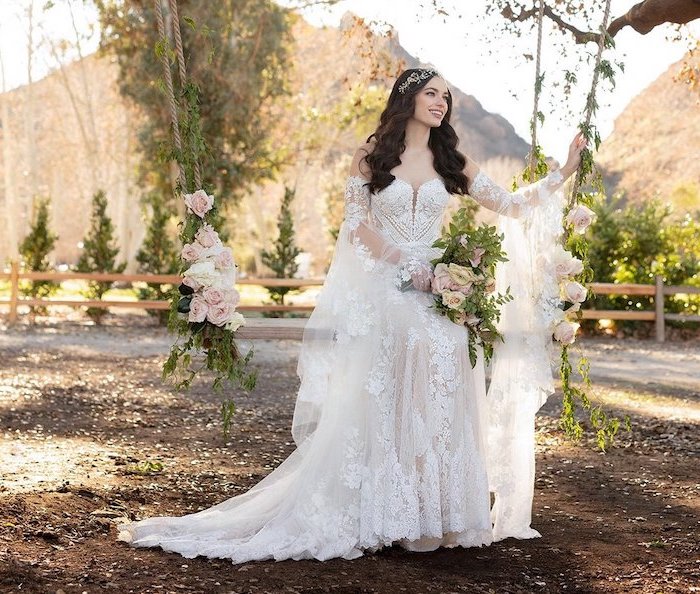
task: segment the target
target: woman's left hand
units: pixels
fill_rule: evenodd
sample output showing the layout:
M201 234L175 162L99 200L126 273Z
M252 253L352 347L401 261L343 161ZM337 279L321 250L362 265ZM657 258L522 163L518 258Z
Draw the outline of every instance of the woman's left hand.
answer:
M560 170L566 179L577 170L581 161L581 153L587 146L588 142L581 131L579 132L572 141L569 147L567 162Z

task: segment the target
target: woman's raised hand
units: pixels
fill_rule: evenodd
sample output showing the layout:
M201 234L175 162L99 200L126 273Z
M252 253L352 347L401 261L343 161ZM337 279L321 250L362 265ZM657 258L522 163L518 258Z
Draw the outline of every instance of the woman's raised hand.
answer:
M566 164L561 168L561 172L564 178L566 179L572 175L579 167L581 160L581 153L587 146L588 142L581 131L579 132L572 141L569 147L568 156Z

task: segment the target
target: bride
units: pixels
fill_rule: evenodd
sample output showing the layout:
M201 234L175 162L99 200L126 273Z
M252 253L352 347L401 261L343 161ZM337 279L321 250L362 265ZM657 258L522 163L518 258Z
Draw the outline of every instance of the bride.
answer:
M458 138L450 124L452 97L444 79L433 69L409 69L397 78L376 131L354 157L345 192L345 217L325 284L305 331L298 367L301 382L291 429L297 448L280 466L249 491L203 511L182 517L156 517L120 526L119 539L140 547L156 546L189 557L229 558L235 563L258 560L354 558L394 543L413 551L427 551L442 546L481 546L506 537L531 538L540 535L530 527L534 474L534 414L552 389L547 347L551 341L546 308L558 298L546 275L548 251L555 249L561 222L561 184L576 170L585 141L579 134L571 144L566 165L538 182L511 193L495 185L474 162L457 151ZM470 194L479 204L500 214L509 261L497 272L500 289L510 286L515 299L502 310L501 323L505 341L496 347L487 394L483 358L471 368L466 329L431 311L431 261L440 254L431 244L438 238L448 199L453 194ZM414 290L399 290L408 281Z

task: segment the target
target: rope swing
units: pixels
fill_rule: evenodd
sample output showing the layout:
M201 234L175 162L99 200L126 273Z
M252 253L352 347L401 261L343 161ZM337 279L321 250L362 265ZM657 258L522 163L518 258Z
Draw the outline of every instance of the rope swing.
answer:
M598 41L598 47L591 87L588 95L584 121L581 127L585 134L588 134L593 113L597 107L595 97L596 88L599 80L601 60L606 41L609 37L607 30L611 4L611 0L606 0L606 4L600 31L600 35ZM583 178L581 164L576 173L575 179L568 202L567 207L571 208L575 203ZM588 135L586 139L591 140Z
M180 132L179 119L180 107L175 95L169 55L171 51L169 37L166 33L163 12L162 0L154 0L158 32L162 44L160 54L169 105L174 145L179 154L183 155L182 142ZM175 56L177 61L180 89L185 89L187 82L187 77L179 19L177 0L168 0L170 15L169 23L175 46ZM193 166L195 190L201 188L201 171L199 161L195 159ZM188 190L186 176L182 165L178 159L178 177L181 189L184 193ZM187 109L187 99L183 93L182 98L183 104L181 109Z
M539 112L539 98L542 90L541 67L541 55L544 6L544 0L540 0L538 19L538 30L536 54L534 97L533 113L531 123L531 147L529 163L530 178L529 182L535 182L535 170L537 159L537 124Z

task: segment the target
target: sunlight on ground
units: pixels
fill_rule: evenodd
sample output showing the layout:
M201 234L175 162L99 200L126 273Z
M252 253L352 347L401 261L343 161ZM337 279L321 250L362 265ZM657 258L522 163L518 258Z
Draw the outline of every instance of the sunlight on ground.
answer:
M592 396L596 404L600 403L607 406L611 406L624 412L637 415L668 420L678 420L690 423L700 423L700 407L697 402L687 397L662 395L646 392L642 392L605 388L607 389L594 389Z
M2 460L2 470L0 474L2 486L1 491L5 493L13 493L30 492L38 490L53 490L64 484L79 485L88 478L93 485L96 480L105 489L120 482L121 477L103 471L104 464L96 465L92 461L117 457L117 453L104 448L89 438L59 438L52 436L40 437L33 439L24 434L5 433L0 443L0 460ZM95 468L86 474L85 468Z

